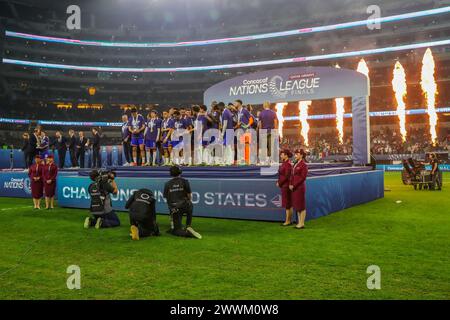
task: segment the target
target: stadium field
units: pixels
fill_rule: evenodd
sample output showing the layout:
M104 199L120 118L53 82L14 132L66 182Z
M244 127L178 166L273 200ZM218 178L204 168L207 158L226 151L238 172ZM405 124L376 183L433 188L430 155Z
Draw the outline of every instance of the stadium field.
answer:
M120 228L108 230L83 229L83 221L87 214L84 210L63 209L32 211L31 200L0 198L0 299L450 299L450 174L444 175L444 192L414 191L412 187L402 185L399 173L386 173L385 198L372 203L355 207L308 223L305 230L283 228L277 223L194 218L194 227L204 235L202 240L177 238L164 233L161 237L132 242L128 236L129 225L126 213L119 214L123 224ZM81 290L70 290L66 288L67 268L70 264L81 267ZM372 264L381 268L381 290L368 290L366 283L368 276L366 270ZM160 229L164 232L169 226L167 216L159 216Z

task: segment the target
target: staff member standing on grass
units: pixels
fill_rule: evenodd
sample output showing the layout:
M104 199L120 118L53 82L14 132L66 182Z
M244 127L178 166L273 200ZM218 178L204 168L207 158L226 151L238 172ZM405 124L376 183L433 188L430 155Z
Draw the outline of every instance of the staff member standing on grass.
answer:
M164 197L167 201L168 206L172 222L170 233L177 236L186 237L194 237L198 239L203 237L191 227L193 210L192 198L192 194L189 182L181 176L182 170L177 166L172 166L170 169L170 174L173 178L165 184L164 191ZM187 215L186 224L186 228L183 228L182 221L183 214Z
M298 222L295 228L300 229L304 229L304 225L306 216L306 179L308 172L308 168L305 160L306 156L305 150L301 149L295 151L295 158L296 162L293 167L292 172L290 179L290 183L289 188L292 192L292 204L297 213L298 218Z
M53 155L49 155L46 160L47 162L43 168L43 179L45 198L45 204L47 210L54 209L54 200L56 188L56 180L58 172L58 168L54 163Z
M431 191L436 190L436 185L439 191L440 190L442 189L441 173L440 175L439 163L437 157L438 156L434 153L433 153L429 156L431 157L431 161L430 163L432 168L431 170L432 182L432 186Z
M292 165L290 161L292 154L288 149L281 151L280 156L282 163L278 171L278 178L277 185L281 190L282 203L282 207L285 208L286 212L285 222L281 226L288 226L292 224L292 192L289 188L290 181L292 170Z
M35 155L35 163L30 166L28 171L28 175L30 179L31 191L34 205L34 209L40 209L40 203L43 196L43 166L42 161L39 155Z

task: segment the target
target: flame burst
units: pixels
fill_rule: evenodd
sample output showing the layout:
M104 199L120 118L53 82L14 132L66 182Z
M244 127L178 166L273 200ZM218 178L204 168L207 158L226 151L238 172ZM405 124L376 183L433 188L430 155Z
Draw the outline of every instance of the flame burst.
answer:
M339 144L343 144L344 131L343 126L344 128L344 115L345 111L344 106L345 103L344 98L335 98L336 110L336 127L337 125ZM336 64L336 68L340 69L340 65Z
M407 88L406 75L405 71L403 67L399 61L397 61L393 72L393 77L392 84L396 99L397 103L397 113L399 118L400 124L400 132L402 136L402 141L405 142L407 134L406 127L406 111L405 98L407 94Z
M435 145L437 141L437 137L436 128L438 119L435 107L436 99L436 95L438 94L437 87L434 76L435 70L435 64L431 49L428 48L425 53L422 63L421 80L421 85L423 93L427 101L427 112L429 116L430 132L433 145Z
M365 74L368 78L369 74L369 69L367 64L365 60L363 59L361 59L358 64L357 71L363 74Z
M308 137L309 131L309 125L307 121L308 115L308 109L312 102L310 101L300 101L299 104L299 114L301 125L301 134L304 140L304 144L308 147L309 145L309 141Z
M275 107L278 121L278 129L279 137L282 138L283 138L283 134L284 118L283 113L284 109L287 104L288 103L277 103Z

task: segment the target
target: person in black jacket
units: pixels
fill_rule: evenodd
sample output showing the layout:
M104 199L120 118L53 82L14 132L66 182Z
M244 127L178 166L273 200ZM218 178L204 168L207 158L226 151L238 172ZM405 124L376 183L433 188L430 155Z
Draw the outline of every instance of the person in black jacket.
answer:
M37 148L39 146L40 142L40 127L36 127L31 135L30 134L29 141L29 147L30 155L31 159L34 159L36 155L40 154Z
M181 177L182 170L177 166L172 166L170 169L170 174L173 178L165 184L164 191L164 198L167 200L170 216L172 220L170 233L177 236L188 237L194 237L198 239L203 237L191 227L192 222L193 206L191 199L192 195L189 181ZM187 215L186 224L186 228L183 228L182 221L183 214Z
M99 133L97 129L96 128L92 128L92 132L93 136L92 141L92 153L93 151L92 166L94 168L101 168L101 155L100 151L101 147L101 138Z
M79 137L77 140L77 154L76 156L81 169L85 167L85 153L88 142L87 138L84 136L84 132L83 131L79 131Z
M31 166L33 159L31 150L30 139L30 135L26 132L22 134L23 141L23 145L21 149L24 155L25 167L27 169Z
M57 150L58 154L59 163L59 167L60 169L64 168L65 161L67 149L67 140L62 134L60 131L56 131L55 136L56 136L56 140L54 142L55 149Z
M74 168L78 167L77 156L76 157L77 145L77 139L76 139L74 130L70 129L72 130L69 130L69 143L68 145L72 168Z
M140 238L152 236L160 236L159 229L156 220L155 198L152 191L147 189L141 189L134 192L128 200L125 206L126 209L129 209L131 229L130 230L132 240L139 240Z

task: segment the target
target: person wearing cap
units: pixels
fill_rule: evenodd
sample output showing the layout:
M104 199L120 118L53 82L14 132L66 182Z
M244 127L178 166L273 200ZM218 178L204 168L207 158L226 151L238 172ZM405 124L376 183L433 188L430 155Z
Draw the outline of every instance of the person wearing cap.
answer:
M47 210L54 209L54 199L56 188L56 180L58 172L58 168L54 163L54 159L53 155L49 155L46 160L46 164L43 167L43 181L45 197L45 204Z
M300 229L304 229L304 225L306 216L306 180L308 172L308 168L305 160L306 154L303 148L295 151L294 155L296 161L292 169L292 173L290 179L290 183L289 188L292 193L292 207L296 210L298 218L298 222L295 228Z
M35 163L30 166L28 171L28 175L30 179L31 192L33 200L34 209L40 209L40 203L43 196L43 166L42 161L39 155L35 155Z
M144 139L145 121L144 117L140 114L138 114L137 110L134 106L131 110L131 115L129 119L128 125L131 136L131 141L133 161L132 165L135 166L138 164L137 150L138 146L140 150L141 164L144 165L145 163L145 156Z
M280 156L282 163L278 171L278 178L277 185L281 190L282 203L282 207L285 208L286 212L285 222L281 226L288 226L292 224L292 191L289 189L290 179L292 171L292 165L290 161L292 154L289 150L285 149L280 152Z
M146 122L146 126L144 134L145 147L146 151L146 161L145 166L151 166L149 165L156 166L156 156L157 144L160 138L161 128L161 119L158 118L158 114L156 110L151 110L148 116L148 121Z
M164 197L167 201L168 206L171 219L171 230L168 231L176 236L187 237L193 237L199 239L203 237L192 228L192 216L193 212L192 193L189 181L181 177L182 171L178 166L172 166L170 169L170 174L173 178L165 184L164 191ZM186 226L184 229L182 222L183 214L186 214Z

